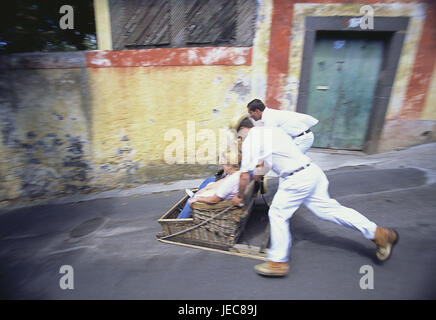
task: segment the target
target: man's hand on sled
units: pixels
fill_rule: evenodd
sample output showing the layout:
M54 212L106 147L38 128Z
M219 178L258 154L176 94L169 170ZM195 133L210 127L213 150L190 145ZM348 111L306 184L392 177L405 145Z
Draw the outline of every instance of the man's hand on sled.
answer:
M265 167L263 162L259 162L254 171L253 179L258 182L260 182L260 181L265 174L269 171L269 168Z
M254 175L253 178L255 181L260 182L263 176L264 175Z
M243 199L246 187L248 185L250 178L250 174L247 172L241 172L240 176L239 189L239 193L232 198L232 201L233 205L237 206L241 206L242 202L243 204Z
M235 206L241 206L243 199L239 198L239 195L235 195L232 199L232 204Z

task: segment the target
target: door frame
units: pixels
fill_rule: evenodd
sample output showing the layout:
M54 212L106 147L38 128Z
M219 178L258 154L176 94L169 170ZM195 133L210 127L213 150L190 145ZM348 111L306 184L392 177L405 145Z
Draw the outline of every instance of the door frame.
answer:
M370 30L364 30L350 22L356 19L356 17L348 16L322 17L317 17L307 16L305 19L305 29L303 53L300 81L297 104L297 111L303 113L307 113L307 103L312 61L317 32L324 31L382 32L386 35L386 45L374 95L373 106L372 104L363 150L364 152L370 154L377 152L379 141L384 124L387 109L405 37L409 21L409 17L374 17L374 29Z

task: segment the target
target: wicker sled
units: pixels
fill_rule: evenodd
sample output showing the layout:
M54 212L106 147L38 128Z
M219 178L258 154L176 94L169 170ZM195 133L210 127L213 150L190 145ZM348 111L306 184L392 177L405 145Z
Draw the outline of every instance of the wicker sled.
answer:
M247 221L250 215L258 189L257 185L254 181L248 186L244 199L245 207L234 207L231 200L222 201L216 204L194 203L192 207L192 218L177 219L178 214L180 213L189 197L186 195L164 214L158 221L162 227L162 231L157 236L158 240L175 244L193 246L199 248L203 248L264 260L266 255L258 252L258 248L253 249L242 247L236 244L244 229Z

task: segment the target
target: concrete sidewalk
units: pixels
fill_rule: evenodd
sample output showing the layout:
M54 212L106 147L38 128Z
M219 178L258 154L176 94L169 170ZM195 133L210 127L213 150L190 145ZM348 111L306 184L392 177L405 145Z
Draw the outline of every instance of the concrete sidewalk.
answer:
M368 155L363 152L313 148L306 154L325 171L346 167L369 166L380 169L411 168L419 169L426 172L430 184L436 182L436 143L431 143L417 146L397 151L392 151L378 154ZM183 180L162 183L150 184L145 184L141 186L125 190L115 189L101 193L83 194L53 199L39 200L21 204L16 204L0 207L0 213L20 208L41 205L47 205L64 204L94 200L146 195L161 192L181 190L198 187L204 178L199 179Z

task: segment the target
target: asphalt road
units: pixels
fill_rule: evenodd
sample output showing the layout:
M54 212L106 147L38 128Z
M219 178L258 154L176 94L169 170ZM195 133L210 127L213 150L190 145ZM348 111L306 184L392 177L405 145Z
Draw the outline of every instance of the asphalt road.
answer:
M436 184L427 184L426 173L417 169L377 169L361 166L340 169L328 172L331 195L343 204L361 212L379 225L395 228L400 233L400 240L390 260L380 265L375 259L375 245L362 237L360 233L320 220L303 207L298 210L290 222L294 245L291 250L290 273L287 277L271 279L259 276L253 270L256 260L158 242L154 235L162 229L156 220L185 193L176 191L121 198L105 199L58 205L46 205L0 213L0 298L9 299L248 299L436 299L436 196ZM259 206L249 222L252 232L263 229L258 225L265 222L265 208L258 199ZM65 275L59 272L62 265L72 266L74 289L62 289L60 283ZM359 273L362 266L369 266L373 272L373 289L361 289L361 278L369 273Z

